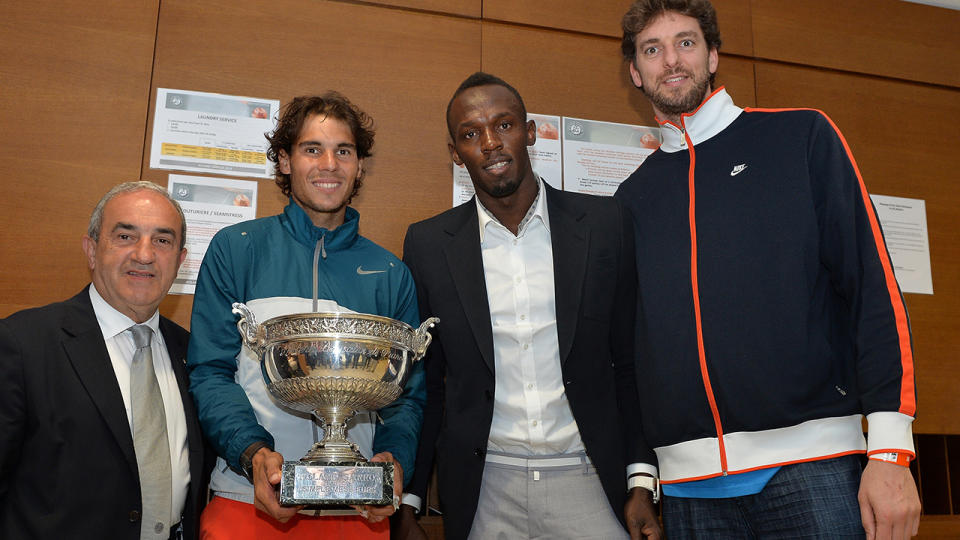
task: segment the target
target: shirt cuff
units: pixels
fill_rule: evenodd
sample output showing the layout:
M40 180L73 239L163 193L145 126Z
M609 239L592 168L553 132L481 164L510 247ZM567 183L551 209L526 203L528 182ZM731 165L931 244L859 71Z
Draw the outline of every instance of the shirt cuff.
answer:
M868 456L879 452L903 452L915 457L915 452L912 433L912 427L913 417L897 412L875 412L867 415L868 428L867 449Z
M419 514L421 510L422 500L420 497L412 493L402 493L401 504L412 506L416 511Z
M629 480L629 477L639 473L643 473L648 474L654 477L658 477L658 470L656 466L644 463L633 463L627 466L626 475Z

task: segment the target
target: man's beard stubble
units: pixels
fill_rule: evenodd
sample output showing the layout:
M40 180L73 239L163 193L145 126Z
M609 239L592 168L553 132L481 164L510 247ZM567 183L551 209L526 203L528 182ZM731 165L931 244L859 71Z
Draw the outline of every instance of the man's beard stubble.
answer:
M650 86L645 84L640 87L642 91L656 108L666 115L675 116L691 112L698 108L705 98L710 87L710 78L708 73L702 78L693 77L694 85L688 92L676 98L661 92L649 90ZM673 73L662 78L667 78L678 73ZM688 72L684 74L689 76Z

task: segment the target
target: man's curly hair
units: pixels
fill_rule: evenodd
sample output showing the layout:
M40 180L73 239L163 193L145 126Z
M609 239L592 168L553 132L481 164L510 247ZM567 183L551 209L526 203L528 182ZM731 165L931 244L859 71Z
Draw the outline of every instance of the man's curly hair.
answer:
M623 33L622 38L621 49L624 59L630 62L635 62L636 50L635 38L650 22L666 12L674 12L697 19L708 49L720 49L721 41L715 9L708 0L639 0L634 2L623 17L621 23ZM710 78L710 85L714 83L715 73L711 73Z
M361 159L371 156L375 133L372 119L340 93L333 91L329 91L319 96L301 96L295 98L281 108L277 127L274 132L266 135L269 145L267 152L268 159L275 163L275 181L285 196L291 196L291 177L280 170L280 151L283 150L288 156L292 155L293 146L297 143L305 122L313 115L322 115L340 120L349 126L355 141L357 156ZM362 184L362 170L355 181L348 203L358 192Z

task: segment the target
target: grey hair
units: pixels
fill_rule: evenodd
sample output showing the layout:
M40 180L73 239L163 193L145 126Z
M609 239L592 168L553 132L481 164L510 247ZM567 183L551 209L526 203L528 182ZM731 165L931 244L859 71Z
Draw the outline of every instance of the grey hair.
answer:
M102 197L94 209L88 226L87 235L95 241L99 241L102 225L104 208L109 201L118 195L144 190L152 191L160 194L171 203L176 210L181 220L180 241L180 247L181 251L185 246L186 224L184 213L178 202L170 196L166 189L155 183L148 181L133 181L119 184L115 186Z

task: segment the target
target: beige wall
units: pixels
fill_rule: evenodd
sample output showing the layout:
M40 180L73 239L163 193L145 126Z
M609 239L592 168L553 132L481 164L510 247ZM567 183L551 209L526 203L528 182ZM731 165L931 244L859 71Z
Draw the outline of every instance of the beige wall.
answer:
M450 177L443 112L450 94L465 76L480 68L504 77L522 92L531 111L632 123L652 123L650 107L630 84L619 56L619 18L629 2L604 0L411 0L360 2L277 0L118 0L64 1L0 3L0 170L3 176L0 223L5 235L0 250L0 316L71 296L88 281L79 241L94 203L112 184L142 177L166 185L167 172L148 168L152 111L157 87L184 89L281 99L331 88L341 90L375 118L379 132L367 183L355 204L362 214L361 232L399 254L406 225L446 209L450 203ZM960 234L956 226L960 160L960 12L892 0L716 0L724 42L718 76L740 105L767 107L803 106L824 109L850 141L871 193L926 199L935 296L906 294L914 332L920 409L917 432L960 434L960 366L955 358L960 339ZM259 215L276 214L285 202L269 180L261 180ZM187 325L192 297L172 296L163 303L161 312Z

